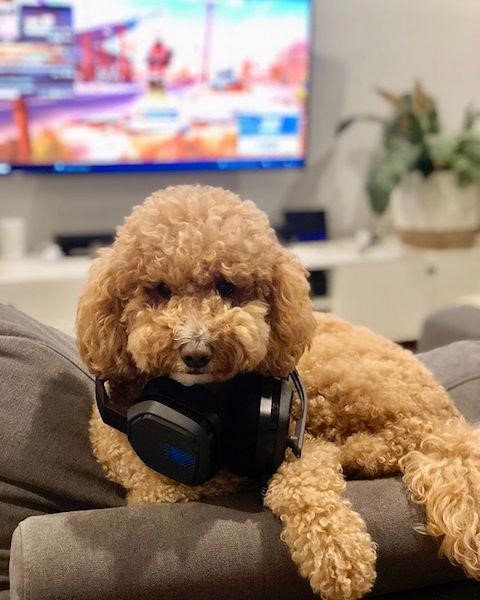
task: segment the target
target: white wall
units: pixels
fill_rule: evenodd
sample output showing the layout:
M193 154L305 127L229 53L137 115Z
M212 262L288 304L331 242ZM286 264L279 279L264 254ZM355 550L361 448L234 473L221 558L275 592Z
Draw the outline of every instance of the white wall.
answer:
M332 151L331 145L335 125L340 118L353 112L386 111L384 104L372 91L376 83L394 91L404 91L417 76L437 98L447 127L451 129L459 125L464 107L472 101L480 108L480 0L315 0L315 16L314 73L311 112L312 119L309 167L303 171L216 173L185 175L91 175L77 176L17 175L0 179L0 215L18 214L28 216L30 244L35 244L54 232L109 230L119 223L132 207L153 190L170 184L197 182L222 185L256 201L270 215L272 222L278 223L283 208L316 205L327 207L333 235L343 234L369 223L369 217L363 189L363 181L371 150L379 137L373 125L361 125L347 133Z

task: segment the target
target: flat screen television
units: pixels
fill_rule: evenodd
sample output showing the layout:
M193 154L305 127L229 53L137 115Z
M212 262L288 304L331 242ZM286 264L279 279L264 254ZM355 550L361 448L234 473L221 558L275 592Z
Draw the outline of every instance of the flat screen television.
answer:
M62 173L99 171L184 170L302 167L305 161L310 47L310 0L80 0L35 2L18 0L0 0L0 174L19 169Z

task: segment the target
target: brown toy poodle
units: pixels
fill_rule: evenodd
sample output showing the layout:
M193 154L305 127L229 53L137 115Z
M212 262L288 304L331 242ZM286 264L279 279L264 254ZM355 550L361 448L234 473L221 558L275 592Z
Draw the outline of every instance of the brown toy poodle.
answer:
M376 477L401 472L414 499L426 505L426 532L441 539L441 552L473 578L480 578L480 444L475 432L464 421L432 374L408 351L362 327L356 327L329 315L312 313L306 270L290 252L280 245L266 217L251 201L242 202L235 194L218 188L180 185L153 194L127 218L114 243L95 260L78 309L78 346L89 371L108 380L114 400L128 403L151 376L166 375L186 384L225 380L242 371L252 371L285 377L297 366L309 397L307 432L302 456L299 460L290 453L270 481L264 502L284 523L283 537L301 574L309 579L312 589L324 599L350 600L361 597L372 588L375 578L376 549L362 519L343 496L346 476ZM241 479L223 471L204 485L195 487L179 484L149 469L140 461L124 435L105 425L94 407L90 430L93 451L111 479L126 488L130 502L171 502L192 500L237 490ZM192 351L203 358L194 369L183 358Z

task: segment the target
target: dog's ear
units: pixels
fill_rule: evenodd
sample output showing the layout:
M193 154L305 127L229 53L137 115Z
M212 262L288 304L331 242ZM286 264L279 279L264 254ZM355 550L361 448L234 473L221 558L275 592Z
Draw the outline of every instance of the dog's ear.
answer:
M308 272L293 255L284 250L279 261L274 267L270 303L269 321L271 329L269 346L267 354L262 367L272 375L286 377L295 367L302 354L310 344L316 324L309 293Z
M105 378L120 379L128 379L135 375L135 368L127 350L127 335L121 321L123 307L121 298L122 294L119 284L122 271L115 268L115 258L113 249L109 248L102 251L100 255L93 263L86 286L79 300L76 319L77 345L82 359L90 371L94 374Z

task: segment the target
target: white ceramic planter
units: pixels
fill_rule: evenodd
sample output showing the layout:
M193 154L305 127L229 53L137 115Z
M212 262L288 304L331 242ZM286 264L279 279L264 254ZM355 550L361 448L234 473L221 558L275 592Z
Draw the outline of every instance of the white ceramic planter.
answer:
M391 201L393 224L404 242L423 247L464 247L472 244L480 227L480 186L476 183L463 188L458 186L455 174L450 171L437 171L426 178L419 172L410 173L392 192Z

